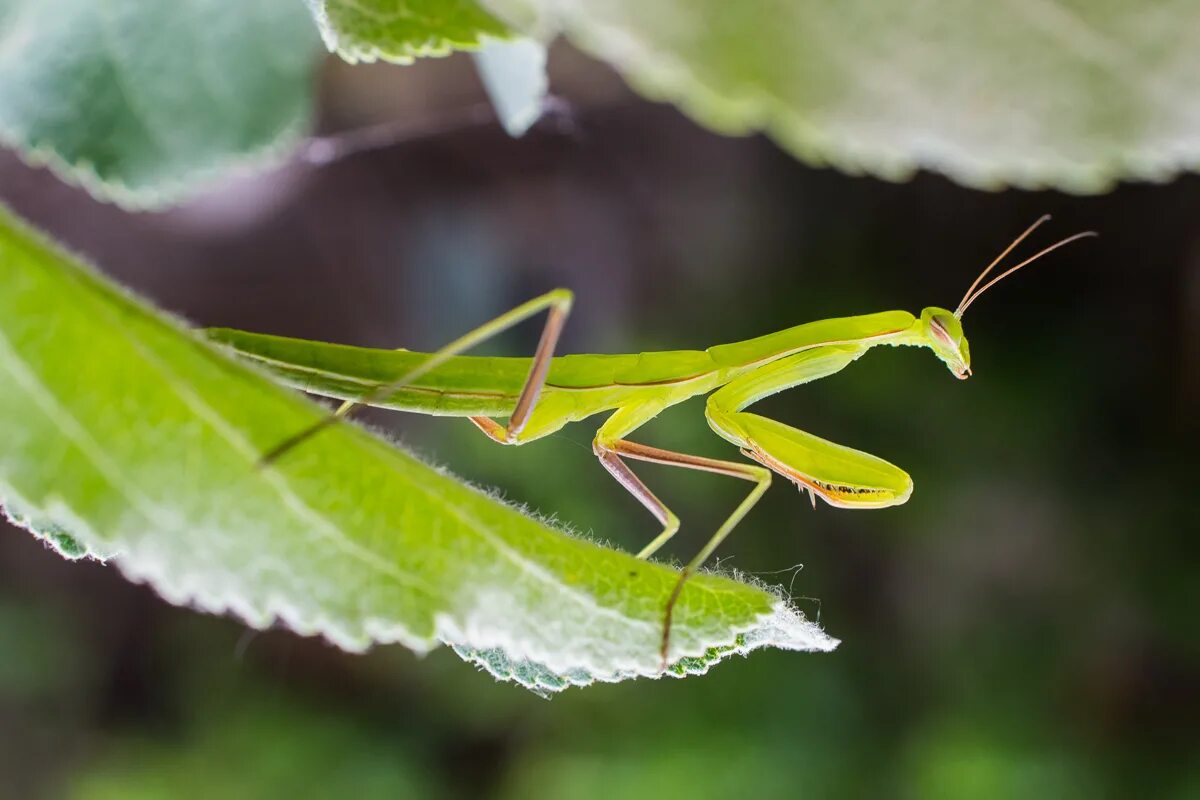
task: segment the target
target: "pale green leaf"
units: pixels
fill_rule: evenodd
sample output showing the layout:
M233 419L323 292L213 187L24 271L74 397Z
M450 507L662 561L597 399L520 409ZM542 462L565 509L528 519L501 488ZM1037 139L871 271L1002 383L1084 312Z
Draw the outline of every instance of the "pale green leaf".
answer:
M564 670L557 671L532 660L515 660L502 648L477 649L461 645L452 645L454 652L465 660L476 665L497 679L515 682L544 697L574 686L587 686L599 680L615 682L639 676L635 671L620 671L602 677L586 669ZM666 674L678 678L705 674L710 667L732 655L741 655L790 635L784 630L767 622L744 634L738 635L730 644L712 647L697 655L681 658L670 664ZM775 618L787 628L791 625L786 615ZM810 646L802 649L830 649L822 646ZM830 648L837 645L835 641L829 640Z
M919 167L935 169L973 186L1056 186L1079 192L1102 191L1121 178L1163 179L1200 165L1200 2L1179 0L1146 3L1129 0L1005 0L977 4L945 0L740 0L484 0L485 5L516 26L544 37L562 29L576 45L615 66L643 94L675 102L706 125L731 134L765 130L789 150L808 161L902 180Z
M455 50L480 48L486 36L505 37L509 29L473 0L305 0L320 30L327 47L350 62L381 60L404 64L420 57L446 55Z
M420 652L446 641L485 664L503 652L511 677L543 692L575 683L657 674L662 611L678 573L554 530L348 423L335 426L297 448L271 468L255 468L260 454L321 416L322 408L234 360L220 349L120 292L0 211L0 472L0 495L11 517L71 556L85 551L111 561L133 580L149 583L168 600L217 613L234 613L258 628L280 621L298 633L321 636L354 652L376 643L400 642ZM725 577L704 574L687 583L676 609L670 675L700 672L722 657L768 645L797 650L831 650L837 643L772 593Z
M0 140L34 163L48 163L62 178L82 184L98 196L136 207L154 207L173 201L233 169L255 165L285 151L307 128L311 113L311 72L321 49L309 19L296 0L149 2L142 0L0 0Z
M511 41L505 40L487 39L480 50L473 54L476 66L499 120L511 137L521 137L542 116L548 88L548 79L546 71L547 54L545 45L531 38L523 37Z

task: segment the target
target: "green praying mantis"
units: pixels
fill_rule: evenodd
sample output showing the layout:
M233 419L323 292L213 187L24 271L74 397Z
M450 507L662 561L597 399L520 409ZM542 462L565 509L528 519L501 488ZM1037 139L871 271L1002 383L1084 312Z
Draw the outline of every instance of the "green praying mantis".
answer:
M555 355L555 348L574 299L571 292L561 288L532 299L431 353L363 348L222 329L209 330L209 335L293 386L344 401L335 411L271 449L260 461L266 467L363 404L441 416L466 417L487 436L499 444L521 445L556 432L570 422L612 411L594 436L593 449L602 466L660 522L661 530L636 556L643 560L653 555L677 532L681 520L636 475L629 460L668 465L741 479L754 486L681 573L665 605L660 655L665 668L669 649L672 612L686 580L699 569L766 492L775 472L807 492L814 507L818 497L836 508L875 509L906 503L914 486L908 474L888 461L743 410L764 397L837 373L879 345L928 347L959 380L971 376L971 359L961 320L966 310L992 286L1055 249L1096 233L1088 231L1062 239L983 283L997 265L1050 216L1044 216L1032 224L979 274L954 311L930 305L917 316L901 310L813 321L753 339L709 348L621 355ZM666 409L696 395L709 394L704 414L713 431L734 445L751 463L695 456L638 443L628 437ZM544 310L548 315L533 358L463 356L463 352Z

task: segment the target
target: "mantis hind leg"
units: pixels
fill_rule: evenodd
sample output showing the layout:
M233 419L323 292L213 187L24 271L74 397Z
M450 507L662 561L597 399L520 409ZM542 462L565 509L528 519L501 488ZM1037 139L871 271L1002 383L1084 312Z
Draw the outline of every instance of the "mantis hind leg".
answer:
M536 405L546 378L557 342L573 301L573 294L567 289L556 289L526 302L465 334L432 353L414 369L394 381L379 387L362 399L344 401L336 410L277 445L261 457L260 465L270 464L298 445L339 421L358 405L368 405L425 375L443 363L548 308L547 320L532 361L530 370L506 428L487 417L470 418L485 434L502 443L512 443L527 423Z
M754 482L755 486L725 521L705 546L682 570L665 606L660 652L663 670L668 663L671 627L674 609L684 585L758 501L771 483L771 472L759 466L691 455L649 446L627 440L625 436L657 415L664 407L659 404L641 404L617 410L598 431L593 444L593 450L606 470L662 523L663 528L659 535L637 554L637 558L648 558L678 531L679 519L666 505L653 494L625 462L624 458L708 472Z
M487 328L486 332L470 346L494 335L543 310L548 309L547 319L532 360L531 366L513 411L505 427L488 417L474 416L468 418L486 435L502 444L514 444L531 417L539 399L563 327L572 303L572 292L560 288L528 302L467 335L471 336Z
M718 434L740 447L744 454L795 483L815 499L818 495L831 505L846 508L880 508L905 503L912 491L912 481L904 471L880 458L821 438L770 419L740 410L769 395L838 372L866 351L864 345L831 345L811 349L777 361L734 380L709 398L706 408L709 423Z

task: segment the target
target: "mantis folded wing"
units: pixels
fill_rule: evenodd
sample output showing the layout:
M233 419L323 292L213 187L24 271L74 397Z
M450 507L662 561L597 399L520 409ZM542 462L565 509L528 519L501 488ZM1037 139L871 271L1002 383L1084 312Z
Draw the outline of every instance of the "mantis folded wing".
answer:
M661 652L664 668L669 659L671 615L684 582L705 562L768 489L774 472L816 497L840 508L881 508L906 502L913 485L905 471L875 456L821 438L743 409L769 395L837 373L877 345L928 347L961 380L970 376L970 354L960 319L967 306L999 280L1054 249L1091 233L1076 234L1047 248L978 288L993 267L1048 217L1042 217L1014 241L977 279L954 312L931 305L917 316L901 310L809 322L766 336L698 351L670 351L623 355L555 355L555 347L573 301L572 293L561 288L524 303L430 354L360 348L222 329L209 330L208 335L299 388L346 401L324 420L281 443L262 458L267 465L341 418L359 403L434 415L466 417L494 442L518 445L549 435L569 422L612 411L595 435L593 449L604 468L650 511L663 527L637 556L650 557L678 531L679 519L638 477L627 461L644 461L735 477L754 486L682 572L665 608ZM707 458L648 446L627 438L662 411L693 396L711 393L704 411L710 427L756 464ZM533 358L471 357L461 353L504 330L545 310L547 321Z

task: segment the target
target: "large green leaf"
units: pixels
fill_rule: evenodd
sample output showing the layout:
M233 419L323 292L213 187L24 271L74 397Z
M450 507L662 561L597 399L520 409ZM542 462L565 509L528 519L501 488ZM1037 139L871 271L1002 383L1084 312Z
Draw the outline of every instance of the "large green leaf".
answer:
M380 642L400 642L421 652L443 641L496 674L548 692L573 684L657 674L662 609L678 573L564 534L435 469L353 425L338 425L291 452L273 468L255 469L259 454L322 415L320 407L282 387L110 286L0 211L0 475L0 494L10 517L67 554L110 558L132 579L152 584L166 599L215 612L233 612L255 627L280 621L301 634L318 634L351 651ZM724 656L768 645L800 650L828 650L837 644L774 594L724 577L703 575L687 583L674 618L671 675L701 672Z
M409 63L418 57L447 55L454 50L480 48L488 36L503 37L508 35L508 28L472 0L306 0L328 47L350 62L383 60L399 63Z
M298 0L150 2L139 0L0 0L0 139L35 162L46 162L68 180L79 182L99 196L135 206L158 206L237 166L253 164L282 151L306 129L310 117L312 69L321 50L313 27Z
M703 123L730 134L764 130L804 160L901 179L920 166L942 171L964 183L984 187L1053 185L1080 192L1101 191L1120 178L1162 179L1200 165L1200 5L1192 0L1003 0L979 4L948 0L740 0L483 0L485 5L515 25L545 36L562 29L578 46L615 66L644 94L676 102Z

